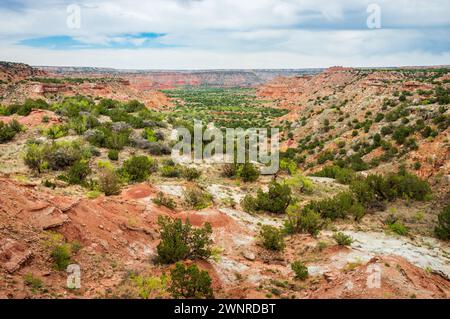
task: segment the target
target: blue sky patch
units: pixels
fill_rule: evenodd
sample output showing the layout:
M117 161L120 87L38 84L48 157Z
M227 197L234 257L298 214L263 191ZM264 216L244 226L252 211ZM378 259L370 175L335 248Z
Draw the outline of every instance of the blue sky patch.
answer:
M159 48L168 47L170 46L160 42L159 39L167 34L161 33L145 33L112 35L95 39L91 39L82 37L76 37L64 35L41 37L25 39L18 42L18 44L30 47L57 50L96 49L111 49L109 48L120 49L147 48Z

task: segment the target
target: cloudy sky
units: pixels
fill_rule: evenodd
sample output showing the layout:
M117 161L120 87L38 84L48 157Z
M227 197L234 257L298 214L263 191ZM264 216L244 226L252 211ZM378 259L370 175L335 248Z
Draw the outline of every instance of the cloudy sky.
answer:
M83 0L75 1L53 0L0 0L0 60L23 62L33 65L88 66L145 69L278 68L326 67L335 65L356 66L385 66L450 64L450 0L444 0L272 0L157 0L123 1Z

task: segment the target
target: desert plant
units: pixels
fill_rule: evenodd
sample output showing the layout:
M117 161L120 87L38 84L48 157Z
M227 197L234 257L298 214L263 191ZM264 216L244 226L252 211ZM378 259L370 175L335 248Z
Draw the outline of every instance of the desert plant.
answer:
M212 202L212 197L210 194L203 190L198 187L192 186L194 187L189 187L184 190L183 194L185 202L186 203L188 207L198 210L208 207Z
M82 185L85 181L86 177L91 173L91 170L88 162L84 160L80 160L72 165L66 175L68 183L71 184L77 184Z
M44 160L48 163L48 167L53 170L60 170L73 165L74 163L83 159L87 159L92 156L92 150L81 143L77 141L71 142L57 142L40 146L44 155Z
M348 168L342 168L338 166L333 165L331 166L326 166L320 171L313 174L313 176L324 177L332 178L336 179L339 183L346 184L350 184L356 177L356 175L354 171Z
M236 176L242 179L242 181L247 182L253 182L257 180L260 174L260 171L251 163L247 163L238 165L236 173Z
M287 207L288 207L292 200L291 190L289 186L285 184L281 184L275 181L273 181L269 184L269 188L268 192L264 192L260 189L258 190L257 195L253 200L253 204L254 211L263 211L281 214L285 213ZM243 199L248 203L252 202L250 195L248 195Z
M41 173L48 165L44 158L44 154L43 149L40 145L34 144L30 144L27 148L26 152L23 159L24 159L25 164L31 169L36 172Z
M292 176L288 178L283 182L294 190L298 190L302 193L312 193L314 188L311 179L302 175L300 172L295 172L291 173Z
M257 207L256 200L254 197L249 194L247 194L241 201L240 203L241 207L244 211L248 213L252 213L257 211Z
M108 167L104 167L100 169L98 177L98 185L100 190L107 196L116 195L120 193L121 189L121 184L120 179L117 174L112 168Z
M143 136L147 141L152 142L157 142L158 140L157 134L155 132L152 128L145 128L142 134L142 138Z
M260 236L262 240L262 244L265 248L270 250L279 251L283 250L285 246L282 232L277 228L273 226L267 225L263 225L260 232Z
M183 178L184 178L189 181L192 181L199 178L201 175L201 171L197 170L196 168L184 167L181 172Z
M162 263L173 263L187 258L194 259L207 259L211 254L211 248L210 246L212 242L210 238L212 231L211 225L207 223L201 228L192 228L192 227L188 220L184 223L179 219L173 220L167 217L160 216L158 219L158 223L161 228L160 232L161 236L161 240L157 247L159 259Z
M126 176L130 181L137 182L143 182L149 177L151 173L156 171L157 167L156 161L146 156L133 156L125 161L123 165L122 169Z
M390 173L385 177L387 190L386 192L388 199L392 200L398 197L403 197L423 201L428 199L431 192L431 188L427 182L414 175L402 170L397 173Z
M308 209L304 209L299 217L298 224L299 222L298 226L301 232L305 232L311 234L312 236L316 236L319 232L323 225L323 221L320 216L320 214L314 211Z
M153 201L156 205L160 206L164 206L172 210L176 208L176 205L173 199L164 195L164 193L160 192L157 195L157 197L153 199Z
M181 175L181 171L180 166L177 165L173 166L166 165L161 167L160 172L163 177L174 178L178 177Z
M61 270L66 270L67 266L70 264L71 258L71 247L69 244L65 243L64 244L60 244L53 247L53 249L51 253L51 258L53 259L54 263L56 269Z
M298 261L294 261L291 265L291 269L293 270L295 275L295 279L301 280L305 280L308 276L308 269L302 262Z
M5 143L13 139L17 133L18 133L22 130L22 126L15 119L10 122L10 123L6 124L2 121L0 121L0 143Z
M41 279L37 277L36 277L31 273L27 273L24 278L24 282L27 286L31 287L32 291L35 292L43 288L43 283Z
M114 149L112 149L108 151L108 158L113 161L117 161L119 158L119 151Z
M52 125L46 130L45 130L44 134L48 137L53 140L55 140L68 135L69 133L69 129L67 125Z
M349 246L352 244L353 240L354 239L350 236L343 234L345 233L339 232L337 232L333 234L333 238L337 243L338 245L343 246Z
M200 270L197 265L193 264L187 267L180 263L177 263L175 267L171 272L171 283L169 287L169 290L174 298L178 298L182 297L187 298L195 298L199 299L204 298L213 298L213 291L211 285L212 281L207 271Z
M324 218L329 218L333 220L339 218L344 218L348 216L353 210L360 209L353 207L360 205L354 197L354 195L350 192L341 192L331 198L327 198L317 201L313 201L306 205L306 209L310 209L317 212Z
M450 240L450 204L446 206L438 216L438 224L435 228L435 234L436 234L438 238L445 240Z
M408 230L404 224L401 221L397 220L395 222L388 224L388 229L399 235L404 236L408 234Z

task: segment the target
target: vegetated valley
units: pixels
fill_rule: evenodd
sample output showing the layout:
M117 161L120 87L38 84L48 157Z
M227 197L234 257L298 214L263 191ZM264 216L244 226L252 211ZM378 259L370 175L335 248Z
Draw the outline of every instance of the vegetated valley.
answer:
M70 68L37 68L22 64L2 62L0 66L0 298L401 298L450 298L450 149L449 138L450 110L450 68L357 69L336 67L325 70L289 71L191 73L187 72L149 74ZM203 164L179 165L171 160L172 129L179 126L192 128L194 119L223 128L278 127L281 133L280 171L274 175L262 175L258 163ZM67 266L71 264L80 265L81 287L67 288Z

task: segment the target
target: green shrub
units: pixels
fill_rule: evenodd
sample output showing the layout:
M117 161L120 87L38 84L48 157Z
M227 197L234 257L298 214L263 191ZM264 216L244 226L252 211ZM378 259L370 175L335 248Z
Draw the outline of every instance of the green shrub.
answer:
M327 166L323 167L321 171L314 173L313 176L322 177L326 177L336 179L339 183L346 184L350 184L356 177L356 175L354 171L348 168L342 168L338 166L334 165L330 166Z
M357 201L363 205L367 208L377 207L380 199L377 195L367 179L365 180L354 180L350 186L350 189L353 193Z
M187 267L180 263L177 263L175 267L171 272L171 283L169 290L174 298L181 298L179 297L200 299L203 298L213 298L213 291L211 285L212 281L207 271L200 270L197 265L193 264Z
M212 241L210 237L212 233L212 229L210 223L205 223L202 228L192 228L192 227L188 220L183 224L180 218L173 220L164 216L160 216L158 219L158 223L161 228L160 232L161 236L161 240L157 247L158 256L160 261L163 263L172 263L189 258L190 259L208 259L211 255L211 247Z
M437 237L443 240L450 240L450 205L447 205L443 210L438 216L438 224L435 228L435 233Z
M48 128L48 129L44 131L44 134L48 137L53 140L58 139L62 137L67 136L69 133L69 129L67 125L53 125Z
M238 177L242 179L242 181L247 182L253 182L257 180L259 178L260 172L252 163L246 163L244 164L239 164L237 168L236 175Z
M292 201L291 190L289 186L285 184L281 184L275 181L273 181L269 184L269 188L268 192L264 192L260 189L258 190L256 198L254 198L249 195L246 196L241 203L241 206L246 207L245 209L249 209L251 208L255 211L264 211L279 214L285 213L286 209Z
M430 126L426 126L421 132L422 137L427 138L430 136L433 130L432 129Z
M329 151L328 151L321 153L318 158L317 161L318 164L322 164L330 160L331 162L334 158L334 156L333 152Z
M356 202L350 207L349 212L349 214L353 216L356 221L359 221L363 218L366 213L365 209L360 203Z
M388 224L388 228L395 233L396 233L399 235L404 236L408 234L408 230L404 224L400 221L398 220L393 223Z
M319 201L313 201L307 204L305 208L318 212L322 218L329 218L333 220L339 218L345 218L354 211L358 209L360 204L356 200L351 192L342 192L330 198L323 199Z
M205 208L211 205L212 201L212 196L208 193L204 191L197 187L189 187L183 192L185 203L186 203L188 207L198 210Z
M245 212L250 213L256 212L258 207L256 203L256 199L252 196L249 194L247 194L241 201L240 203L241 207Z
M387 125L389 126L385 126L381 128L380 132L382 136L384 136L389 135L393 133L393 129L391 125Z
M40 145L32 143L28 145L24 158L25 164L34 170L40 172L44 169L48 168L54 170L60 170L73 165L78 161L83 159L87 159L92 156L93 151L77 141L72 142L60 142Z
M267 225L263 225L260 232L260 238L261 236L263 246L267 249L277 251L281 251L283 250L285 246L282 232L277 228L273 226Z
M349 165L348 165L352 170L357 171L363 171L367 169L368 169L368 164L364 162L359 154L358 153L353 155L348 158Z
M179 166L170 166L166 165L166 166L161 167L160 172L163 177L174 178L179 177L181 174L181 170Z
M107 196L116 195L120 194L121 190L121 184L120 179L115 171L111 168L107 167L103 167L102 169L101 167L98 177L98 184L100 191L101 191Z
M17 114L22 116L26 116L30 114L32 110L32 108L30 104L25 103L25 104L19 106L16 112Z
M157 135L153 129L149 128L145 128L142 134L142 138L143 136L147 141L152 142L157 142L158 140L158 139Z
M397 173L390 173L385 177L386 197L391 200L395 199L397 197L401 197L423 201L427 199L431 193L431 189L428 183L415 175L404 171L400 171Z
M77 184L81 185L85 183L85 180L87 176L91 173L91 170L87 161L82 160L77 162L72 166L71 166L66 176L69 184Z
M22 129L22 127L17 120L13 119L10 123L6 124L4 122L0 121L0 144L5 143L13 139L17 133L19 133Z
M286 158L282 158L280 162L280 170L288 172L291 175L295 174L297 170L298 167L296 162L294 160Z
M181 172L182 177L189 181L192 181L199 178L201 175L201 171L197 170L196 168L184 167Z
M160 192L157 195L157 197L153 199L153 201L156 205L160 206L164 206L172 210L176 208L176 205L173 199L164 195L164 193Z
M290 205L287 210L287 214L288 218L285 224L285 228L288 233L308 233L313 236L317 236L323 226L323 221L319 213L308 208L300 209L297 204L293 205Z
M117 132L113 133L110 135L106 136L105 142L105 146L108 148L118 150L122 150L125 146L129 144L129 134L131 134L127 131L123 132Z
M403 144L408 136L411 134L412 130L410 127L401 125L394 130L392 137L397 143L398 144Z
M30 144L28 147L24 156L24 161L27 166L34 171L40 173L44 170L45 170L48 165L45 160L44 158L44 154L43 149L40 145L34 144Z
M308 269L302 262L298 261L294 261L291 265L291 269L293 270L295 275L295 279L302 280L304 280L309 276Z
M111 124L104 124L97 127L93 130L89 131L89 135L86 136L87 140L92 144L98 147L102 147L111 149L120 150L125 146L130 144L130 138L131 130L127 128L123 129L119 131L113 131Z
M92 156L92 150L86 147L81 143L77 141L71 142L61 142L46 144L43 147L44 157L50 169L55 170L60 170L73 165L76 162L82 159L87 159Z
M61 271L62 270L66 270L71 261L71 247L69 244L65 243L66 244L60 244L55 246L53 249L51 253L51 257L54 262L55 268Z
M412 168L415 170L419 170L421 167L422 166L420 162L418 161L417 161L412 164Z
M349 246L352 244L353 240L354 239L350 236L346 235L345 234L341 232L338 232L333 234L333 238L334 238L338 245L343 246Z
M129 100L124 106L126 110L126 112L131 113L139 112L140 111L144 109L145 109L145 104L142 103L136 100Z
M427 182L422 180L416 176L405 171L400 171L397 173L390 173L384 177L380 175L371 174L366 177L356 180L351 184L350 188L358 202L360 202L365 208L384 208L383 200L387 200L391 201L401 197L409 199L413 199L422 201L427 199L431 195L431 190Z
M113 161L117 161L119 158L119 151L114 149L112 149L108 151L108 158Z
M298 190L302 193L312 193L314 188L312 181L307 177L303 176L300 172L296 172L292 174L292 176L285 180L284 183L290 187L295 190L297 189Z
M146 156L133 156L125 161L123 165L122 169L128 179L133 182L143 182L149 177L151 173L156 171L157 167L156 161Z
M380 113L377 113L376 117L375 118L375 122L377 122L377 123L382 121L384 118L384 114Z
M33 291L37 291L43 288L43 283L41 279L36 277L31 273L27 273L24 278L24 283L28 286L30 286Z

